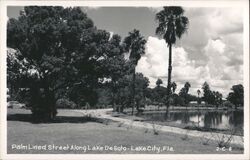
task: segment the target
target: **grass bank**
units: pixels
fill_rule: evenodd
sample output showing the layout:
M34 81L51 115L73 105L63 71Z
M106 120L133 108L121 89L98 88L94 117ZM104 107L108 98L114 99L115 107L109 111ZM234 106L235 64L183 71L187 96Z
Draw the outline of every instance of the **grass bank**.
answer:
M52 123L46 123L34 124L29 122L27 117L31 114L29 110L24 110L8 109L7 134L7 154L13 154L17 153L22 154L29 153L52 154L70 154L75 153L80 154L93 153L102 154L104 153L123 154L182 154L238 154L243 153L243 149L235 145L229 146L225 151L218 149L216 141L209 141L206 145L200 138L179 134L159 132L159 134L155 134L153 130L148 130L137 128L131 124L131 126L123 125L120 123L112 121L94 121L91 118L86 120L81 113L69 110L58 110L58 118L56 122ZM16 149L14 145L21 145L26 146L47 146L46 150L40 149ZM48 149L49 145L59 146L50 150ZM76 149L67 149L67 146L72 146L76 146ZM65 148L65 150L59 150L60 146ZM160 150L155 149L159 146ZM146 150L142 149L146 146ZM105 150L105 147L110 149ZM83 150L85 146L87 149ZM99 149L103 147L103 150ZM124 149L119 149L119 147Z

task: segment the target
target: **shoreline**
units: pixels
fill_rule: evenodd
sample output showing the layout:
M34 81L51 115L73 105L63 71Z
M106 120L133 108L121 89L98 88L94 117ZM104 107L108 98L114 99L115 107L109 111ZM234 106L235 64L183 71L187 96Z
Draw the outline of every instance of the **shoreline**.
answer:
M243 136L231 135L222 133L212 132L201 131L186 129L170 126L166 126L155 124L156 123L152 124L146 122L142 122L129 119L126 119L118 117L114 117L111 115L107 113L113 110L111 109L101 109L99 110L86 110L88 111L80 110L75 110L76 112L80 112L84 114L92 114L98 118L102 118L112 120L116 122L119 122L124 124L122 125L132 126L140 128L147 129L157 128L159 131L164 132L168 132L180 134L185 135L187 135L200 138L204 137L208 137L212 140L217 140L223 137L227 137L232 136L232 140L231 143L234 144L242 146L244 146L243 140Z

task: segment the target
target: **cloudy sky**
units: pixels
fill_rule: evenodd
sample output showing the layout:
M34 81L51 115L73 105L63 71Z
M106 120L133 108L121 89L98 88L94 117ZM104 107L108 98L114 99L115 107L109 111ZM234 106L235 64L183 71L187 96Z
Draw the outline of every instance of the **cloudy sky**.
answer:
M177 43L173 48L173 63L172 80L177 83L177 94L187 80L191 84L190 93L196 94L197 89L201 89L203 82L208 82L212 90L220 91L225 98L233 84L243 84L243 12L242 8L185 8L185 16L187 16L190 22L188 32ZM163 86L167 84L168 49L165 41L155 35L155 29L157 25L155 18L155 14L162 8L130 7L110 7L86 8L82 8L94 22L97 27L113 33L117 33L123 37L127 36L129 31L133 30L134 28L139 29L147 41L146 48L146 53L140 60L136 69L137 72L142 72L150 81L150 87L154 87L157 79L160 78L163 80ZM17 17L22 7L8 7L8 17Z

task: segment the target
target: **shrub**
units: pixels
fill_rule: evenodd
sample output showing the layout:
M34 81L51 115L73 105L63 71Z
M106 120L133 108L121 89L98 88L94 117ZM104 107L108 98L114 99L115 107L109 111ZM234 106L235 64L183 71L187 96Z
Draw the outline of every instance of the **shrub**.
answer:
M76 104L73 102L67 99L58 99L56 103L57 108L74 109L76 108Z
M152 125L154 135L159 135L160 130L162 126L156 125L154 122Z
M227 107L228 108L233 108L234 105L229 101L225 101L223 104L223 106Z
M125 122L120 122L118 125L118 127L121 127L124 123Z
M186 130L185 134L180 138L184 141L189 140L189 130Z
M211 137L204 135L201 137L200 136L201 143L204 145L209 145L209 143L212 137Z

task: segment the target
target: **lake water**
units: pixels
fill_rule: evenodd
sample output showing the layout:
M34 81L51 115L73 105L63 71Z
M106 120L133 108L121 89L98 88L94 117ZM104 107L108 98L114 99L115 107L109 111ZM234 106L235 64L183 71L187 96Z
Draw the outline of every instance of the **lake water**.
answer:
M165 112L159 112L145 113L139 117L142 117L149 121L162 121L160 122L169 121L174 122L180 124L186 124L194 122L197 126L198 122L198 118L199 120L199 126L202 127L210 128L223 129L235 128L242 127L243 125L243 111L219 111L221 110L215 111L209 111L205 110L197 111L192 111L181 110L177 111L169 111L168 117L166 120L166 116Z

